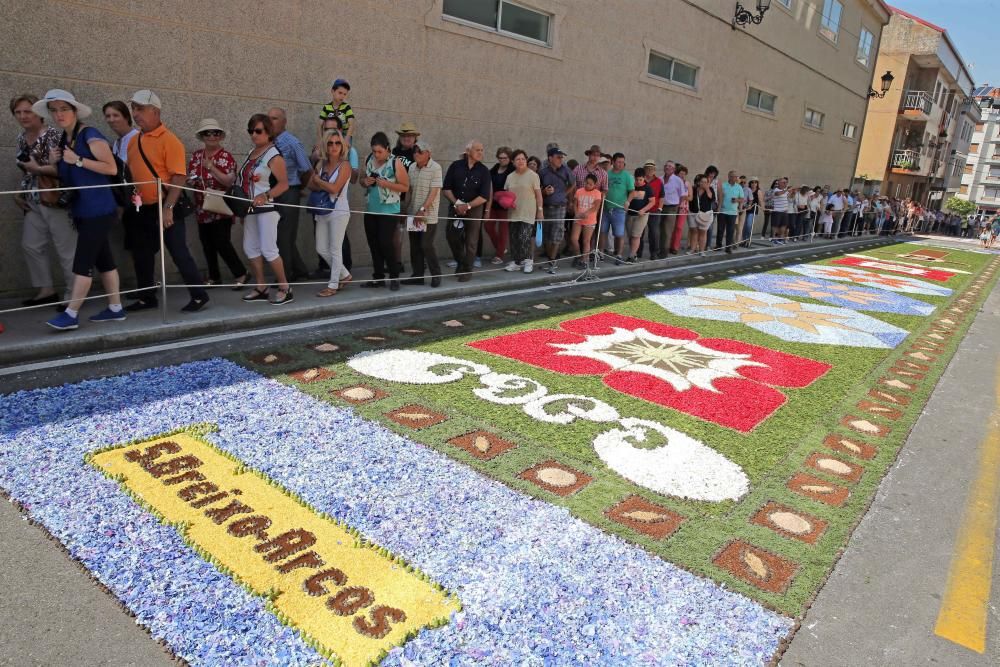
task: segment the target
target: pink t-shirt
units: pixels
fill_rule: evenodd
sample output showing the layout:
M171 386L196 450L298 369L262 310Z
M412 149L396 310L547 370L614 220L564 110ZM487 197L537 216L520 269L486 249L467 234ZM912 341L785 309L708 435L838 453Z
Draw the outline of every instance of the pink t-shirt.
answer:
M589 191L584 188L579 188L575 193L577 220L582 226L592 226L597 224L597 214L601 204L602 198L602 194L600 190L596 188Z

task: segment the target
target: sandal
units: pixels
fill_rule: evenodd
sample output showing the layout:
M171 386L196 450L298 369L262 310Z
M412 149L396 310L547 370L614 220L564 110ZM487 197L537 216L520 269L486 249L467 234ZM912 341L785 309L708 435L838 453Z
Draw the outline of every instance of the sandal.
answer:
M294 301L294 297L291 288L286 289L288 290L283 290L279 289L276 294L276 298L269 301L271 305L283 305ZM278 295L283 295L279 297Z
M255 288L253 290L242 297L243 302L264 301L268 300L268 289L266 288L262 290Z
M316 297L324 297L322 298L331 297L336 295L338 290L327 287L323 289L316 293Z
M352 282L353 278L352 274L348 274L348 276L344 278L341 278L339 282L343 283L347 283Z
M231 287L232 291L241 291L246 284L249 279L249 274L244 274L242 277L235 280L235 286Z

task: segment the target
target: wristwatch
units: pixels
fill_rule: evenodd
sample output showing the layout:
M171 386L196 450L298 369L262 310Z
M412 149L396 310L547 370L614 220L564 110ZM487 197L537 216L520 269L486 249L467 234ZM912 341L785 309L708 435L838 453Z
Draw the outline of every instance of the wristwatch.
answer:
M76 167L81 168L83 167L83 159L78 157L78 160L74 163Z
M169 210L174 208L175 207L175 203L165 203L164 206L164 208Z

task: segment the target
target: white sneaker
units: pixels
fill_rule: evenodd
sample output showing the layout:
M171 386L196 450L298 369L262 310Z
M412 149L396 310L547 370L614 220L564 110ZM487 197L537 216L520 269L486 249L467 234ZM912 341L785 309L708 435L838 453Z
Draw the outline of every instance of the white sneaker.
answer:
M526 260L523 265L523 272L527 274L533 272L533 260Z
M504 268L505 271L510 272L515 272L520 268L516 262L510 261Z
M455 260L449 260L446 262L446 266L450 268L455 268L458 266L458 262Z
M479 257L475 257L474 259L473 266L476 268L481 268L482 264L481 258Z

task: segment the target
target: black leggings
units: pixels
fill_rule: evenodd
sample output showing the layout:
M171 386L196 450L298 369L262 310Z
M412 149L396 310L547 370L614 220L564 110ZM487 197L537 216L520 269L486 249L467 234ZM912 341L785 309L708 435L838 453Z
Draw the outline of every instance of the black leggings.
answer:
M401 254L401 237L399 220L396 216L371 213L365 213L364 218L365 232L373 263L373 279L378 280L385 279L386 269L390 279L397 279L402 269Z
M246 270L231 242L231 230L233 223L233 218L226 217L206 223L197 224L199 236L203 249L210 279L218 283L222 283L218 259L221 257L234 277L238 278L246 275Z
M109 215L91 218L75 218L74 222L78 233L72 268L74 274L86 277L92 277L92 271L95 266L100 273L110 272L117 268L110 248L109 235L111 228L117 221L117 214Z

